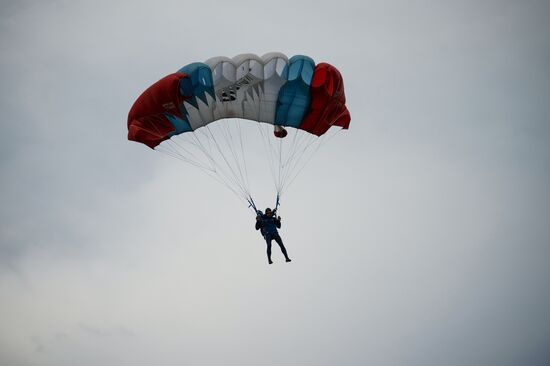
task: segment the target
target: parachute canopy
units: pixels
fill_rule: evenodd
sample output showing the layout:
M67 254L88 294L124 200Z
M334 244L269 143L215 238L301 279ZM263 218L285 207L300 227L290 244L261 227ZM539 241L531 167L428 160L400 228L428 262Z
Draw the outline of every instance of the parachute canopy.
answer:
M163 78L146 89L136 101L129 112L128 121L128 139L143 143L152 148L176 135L192 132L217 120L228 118L241 118L275 125L275 137L284 138L287 133L283 126L296 128L320 137L332 126L338 126L345 129L349 127L350 115L346 107L342 76L336 68L326 63L315 64L311 58L300 55L294 56L289 59L282 53L269 53L261 57L251 54L241 54L231 59L226 57L216 57L203 62L192 63Z

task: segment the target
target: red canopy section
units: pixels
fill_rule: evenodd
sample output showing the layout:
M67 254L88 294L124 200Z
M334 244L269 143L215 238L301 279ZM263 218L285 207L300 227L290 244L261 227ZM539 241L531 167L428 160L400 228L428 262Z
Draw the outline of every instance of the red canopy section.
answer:
M315 67L310 90L311 100L309 110L299 128L321 137L331 126L338 126L348 130L351 118L350 114L345 105L345 97L343 81L341 74L336 68L329 64L325 63L320 63Z
M145 144L151 148L153 148L165 140L169 138L176 129L166 116L167 113L183 119L178 106L182 105L185 98L180 95L179 90L179 84L181 79L188 76L184 73L177 72L169 75L156 82L143 92L135 102L129 112L128 119L128 139L134 141L140 142Z

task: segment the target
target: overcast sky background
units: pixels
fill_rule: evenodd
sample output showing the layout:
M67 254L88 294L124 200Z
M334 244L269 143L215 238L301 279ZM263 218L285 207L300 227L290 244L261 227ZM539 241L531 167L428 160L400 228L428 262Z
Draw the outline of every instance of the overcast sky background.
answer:
M124 1L0 1L0 170L0 365L497 365L547 365L550 361L550 30L548 1L280 1L276 2ZM133 101L149 84L191 62L248 52L261 55L269 51L309 55L337 66L344 76L352 127L326 144L286 194L281 234L294 261L287 265L276 247L273 266L266 265L265 245L253 226L253 215L223 187L197 170L126 139L126 118Z

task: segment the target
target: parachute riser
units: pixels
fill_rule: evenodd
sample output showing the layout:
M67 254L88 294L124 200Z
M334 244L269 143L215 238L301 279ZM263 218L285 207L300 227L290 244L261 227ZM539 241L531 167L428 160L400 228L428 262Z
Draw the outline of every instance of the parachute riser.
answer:
M256 206L254 201L253 201L252 197L248 197L247 200L249 204L249 206L248 207L253 209L255 215L257 216L259 211Z
M277 213L278 208L280 205L280 198L279 194L277 194L275 207L273 211L275 215L276 211Z
M253 209L255 215L257 215L258 214L258 210L256 206L254 201L253 201L252 197L245 198L249 204L249 206L248 207ZM276 213L280 205L280 198L279 194L277 194L276 201L273 211L274 215Z

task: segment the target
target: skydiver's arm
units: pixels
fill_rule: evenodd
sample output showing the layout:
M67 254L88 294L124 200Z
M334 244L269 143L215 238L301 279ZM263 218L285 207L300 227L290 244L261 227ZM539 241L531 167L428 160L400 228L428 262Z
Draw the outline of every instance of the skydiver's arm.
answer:
M275 221L276 226L277 228L281 228L281 218L279 215Z

